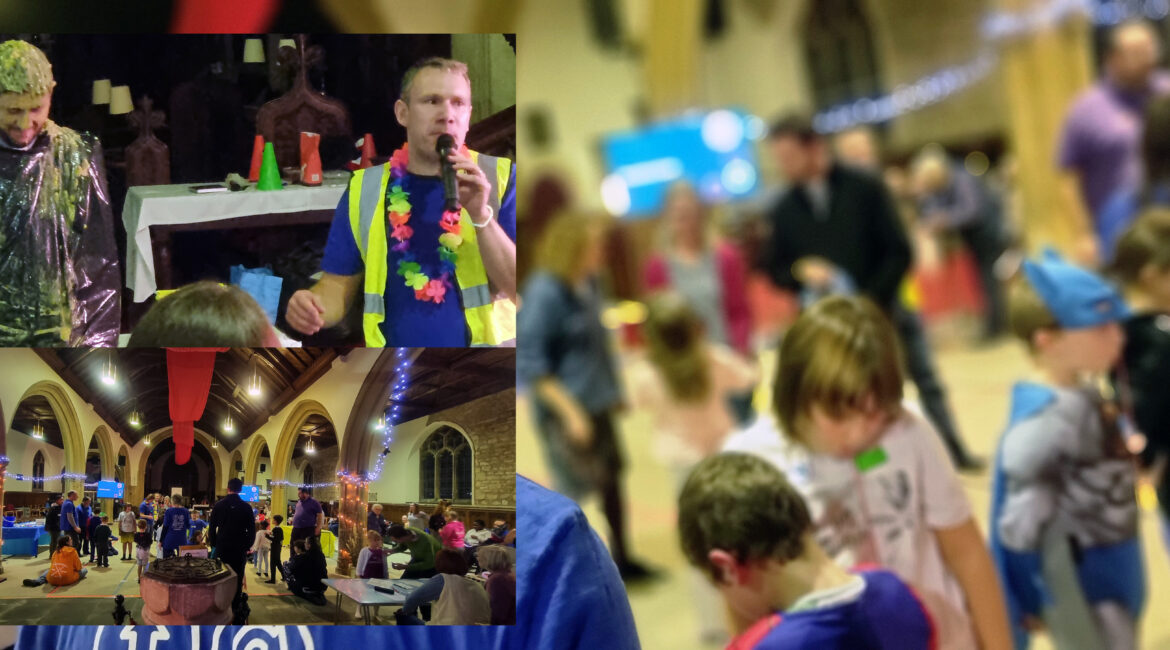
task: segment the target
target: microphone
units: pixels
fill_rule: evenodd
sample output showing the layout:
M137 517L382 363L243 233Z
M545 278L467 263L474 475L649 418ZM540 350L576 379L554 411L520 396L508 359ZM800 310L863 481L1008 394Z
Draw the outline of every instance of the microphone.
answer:
M442 134L437 137L436 150L440 159L440 165L444 194L444 211L454 211L459 210L458 197L456 186L456 171L447 157L455 147L454 138L448 134Z

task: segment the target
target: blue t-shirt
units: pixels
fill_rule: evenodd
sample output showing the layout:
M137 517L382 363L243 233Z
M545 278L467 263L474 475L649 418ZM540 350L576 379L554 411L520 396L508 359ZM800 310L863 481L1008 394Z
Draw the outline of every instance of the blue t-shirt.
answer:
M60 519L60 529L63 531L73 531L73 524L69 523L68 517L71 513L74 517L74 523L77 524L76 506L72 501L66 500L63 502Z
M636 650L640 647L625 590L607 550L574 502L518 476L516 482L518 528L525 530L525 542L517 553L518 573L526 578L517 582L517 620L514 626L447 627L443 626L363 627L290 626L256 627L171 627L22 626L17 635L16 650L56 648L63 650L149 650L152 640L158 641L156 650L231 650L248 647L254 650L320 650L327 647L404 648L442 647L446 650L510 650L516 648L555 648L569 650Z
M76 508L76 516L78 524L83 530L87 529L87 525L91 514L91 506L81 505Z
M396 272L401 254L390 249L398 241L388 237L387 288L385 296L386 318L380 327L389 347L466 347L470 341L459 296L458 285L454 277L442 304L416 300L414 292ZM427 276L437 278L439 273L438 237L445 232L438 224L442 216L443 188L440 178L407 174L403 181L403 188L409 195L411 214L409 225L414 231L411 241L411 251ZM364 271L361 254L355 242L349 219L349 195L347 190L339 202L328 238L322 262L322 271L337 275L353 275ZM516 240L515 193L515 171L514 166L496 219L512 241Z
M188 527L201 531L208 525L206 521L202 519L197 520L191 520Z
M789 613L778 613L761 620L738 637L728 646L729 650L785 650L793 648L813 648L829 650L850 650L856 648L867 648L875 650L924 650L934 647L936 642L934 627L922 604L910 589L889 571L878 570L860 573L866 584L856 597L828 606Z
M150 519L153 524L154 515L155 511L153 505L146 501L143 501L139 508L139 513L145 517Z
M165 546L178 546L186 543L188 534L188 529L190 518L189 512L186 508L180 507L171 507L166 511L163 522L164 536L163 541Z

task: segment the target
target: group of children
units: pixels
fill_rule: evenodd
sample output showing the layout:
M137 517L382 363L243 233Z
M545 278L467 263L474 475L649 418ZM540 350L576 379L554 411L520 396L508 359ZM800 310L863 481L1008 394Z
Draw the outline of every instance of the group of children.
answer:
M680 477L679 528L684 554L725 602L734 647L1025 648L1032 632L1045 628L1057 648L1136 648L1146 582L1138 539L1137 458L1155 482L1169 546L1170 483L1164 468L1170 452L1170 401L1162 396L1170 380L1170 210L1153 210L1142 215L1121 239L1110 273L1124 286L1125 298L1103 278L1049 254L1024 264L1011 289L1009 305L1013 333L1024 343L1037 371L1013 387L1008 427L1000 439L994 466L990 542L984 541L951 463L931 426L902 396L903 377L896 334L883 312L863 297L829 296L809 306L783 336L773 388L774 417L763 416L739 432L726 415L708 418L751 378L751 367L705 341L700 317L669 295L652 300L646 327L650 369L659 374L659 392L642 401L656 408Z

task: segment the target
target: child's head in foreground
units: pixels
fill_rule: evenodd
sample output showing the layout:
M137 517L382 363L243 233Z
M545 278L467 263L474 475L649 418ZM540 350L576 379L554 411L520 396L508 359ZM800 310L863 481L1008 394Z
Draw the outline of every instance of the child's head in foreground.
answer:
M1065 262L1053 253L1048 251L1040 260L1024 260L1021 275L1011 288L1008 306L1010 326L1014 334L1025 343L1036 364L1053 375L1060 377L1074 377L1078 373L1100 373L1108 371L1120 356L1124 338L1119 322L1128 316L1128 310L1118 292L1098 275Z
M128 347L278 347L279 343L264 311L248 293L237 287L210 282L198 282L182 288L167 297L159 299L134 328L128 343Z
M897 335L885 315L867 298L852 296L830 296L819 301L804 311L785 335L781 346L773 392L775 408L784 435L815 452L840 457L852 457L874 444L884 430L900 413L903 390L900 350Z
M1165 312L1170 306L1170 210L1162 206L1144 210L1118 240L1111 271L1131 295L1148 303L1146 307Z
M778 600L771 591L788 563L805 556L807 544L815 544L811 536L812 523L806 504L777 468L759 457L740 453L723 453L706 459L698 464L687 479L679 498L678 519L680 543L688 561L708 575L732 607L756 618L772 612L761 610Z

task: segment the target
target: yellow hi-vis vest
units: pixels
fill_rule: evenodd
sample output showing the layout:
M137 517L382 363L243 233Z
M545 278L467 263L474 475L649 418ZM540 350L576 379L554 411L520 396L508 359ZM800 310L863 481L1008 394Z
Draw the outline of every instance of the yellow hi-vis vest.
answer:
M363 328L366 346L383 348L387 342L379 327L385 320L385 294L388 276L388 241L385 199L390 178L389 163L356 171L350 181L348 207L351 227L364 264ZM508 343L515 338L515 308L508 299L494 300L478 245L476 229L464 208L461 212L460 232L462 243L458 250L455 276L472 347L495 346ZM488 201L497 216L507 187L512 161L470 151L470 157L484 172L491 185Z

